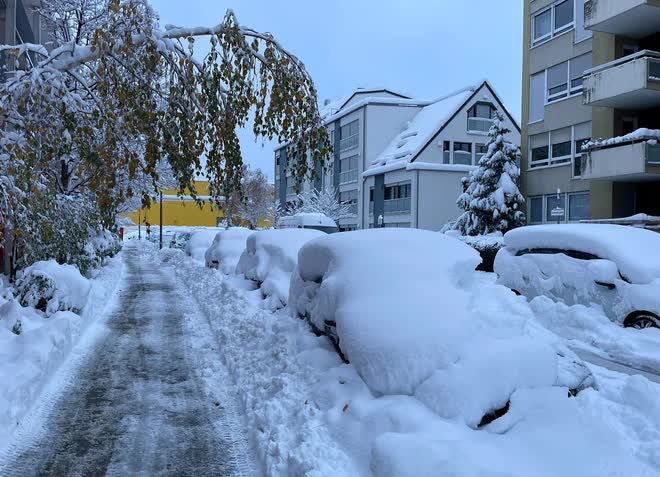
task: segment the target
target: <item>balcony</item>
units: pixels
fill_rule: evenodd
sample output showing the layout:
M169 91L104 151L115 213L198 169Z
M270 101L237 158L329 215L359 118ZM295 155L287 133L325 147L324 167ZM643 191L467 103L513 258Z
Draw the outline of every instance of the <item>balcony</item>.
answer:
M353 170L345 171L340 173L339 184L344 184L348 183L355 182L358 180L358 170L356 169L357 170Z
M584 105L607 107L619 109L636 110L647 109L660 106L660 53L645 50L615 61L587 70L584 77L583 101Z
M582 179L592 179L623 180L634 182L639 182L651 179L660 179L660 145L656 142L655 138L651 139L641 137L637 140L617 144L593 147L586 150L582 156L584 160L582 175Z
M641 38L657 32L657 27L660 23L660 2L656 0L588 0L584 5L585 28L590 30L609 33L630 38Z
M473 133L478 133L487 134L494 123L494 119L474 117L468 117L468 132Z
M340 152L343 152L348 150L353 149L358 147L359 139L359 135L354 135L345 138L341 138L339 148Z
M408 198L392 199L384 201L384 211L386 214L405 213L409 213L411 209L411 199L409 196Z

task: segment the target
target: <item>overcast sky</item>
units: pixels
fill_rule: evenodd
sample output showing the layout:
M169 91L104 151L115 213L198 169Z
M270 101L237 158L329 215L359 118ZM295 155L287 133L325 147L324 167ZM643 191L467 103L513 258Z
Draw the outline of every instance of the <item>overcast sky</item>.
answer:
M338 98L357 87L386 87L419 98L434 98L488 78L514 117L519 118L521 105L522 5L520 0L243 0L229 4L219 0L151 0L160 17L161 25L170 24L185 26L215 25L220 22L227 8L233 8L241 23L258 30L271 32L288 49L303 60L317 85L320 100ZM273 144L257 145L249 134L242 133L242 145L244 160L254 167L261 168L273 179Z

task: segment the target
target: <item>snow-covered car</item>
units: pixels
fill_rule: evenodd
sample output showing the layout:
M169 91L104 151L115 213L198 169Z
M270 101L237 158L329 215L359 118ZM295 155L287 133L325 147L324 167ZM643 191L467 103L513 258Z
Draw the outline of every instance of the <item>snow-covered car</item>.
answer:
M495 282L494 274L474 271L480 260L479 254L469 246L451 237L428 231L409 229L373 229L323 236L308 243L300 249L298 265L292 276L288 306L293 314L308 321L317 333L328 335L345 359L350 362L374 393L414 395L443 417L464 419L465 423L475 428L486 424L506 412L510 397L518 389L563 387L575 393L593 384L593 377L587 367L554 335L537 323L527 302Z
M171 237L169 244L169 248L180 249L184 249L191 236L191 232L174 232Z
M559 224L522 227L508 232L504 238L504 247L497 254L494 268L500 283L530 299L541 295L571 305L579 304L589 306L595 304L601 307L610 319L626 327L641 328L660 327L660 234L645 229L609 224Z
M242 275L247 279L255 282L265 300L264 305L267 309L276 310L286 305L289 292L291 274L296 266L300 249L305 243L326 234L318 230L294 228L290 229L272 229L255 232L247 238L245 248L236 267L236 274Z
M284 229L297 228L318 230L329 234L338 232L337 223L329 217L321 213L301 213L303 212L291 216L281 217L277 223L277 229Z
M206 250L208 249L213 242L218 231L218 229L204 229L192 230L190 237L187 241L184 248L186 255L190 256L197 261L204 262Z
M215 237L212 244L207 250L205 254L205 263L207 267L217 269L226 274L234 273L240 257L246 247L246 239L255 231L245 228L235 227L219 231Z

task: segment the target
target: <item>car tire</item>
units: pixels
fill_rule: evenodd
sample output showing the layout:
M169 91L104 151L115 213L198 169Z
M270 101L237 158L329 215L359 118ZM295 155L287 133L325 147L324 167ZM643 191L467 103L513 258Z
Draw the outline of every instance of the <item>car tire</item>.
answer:
M642 329L655 328L660 328L660 319L655 314L648 312L638 312L631 315L626 319L623 326L640 330Z

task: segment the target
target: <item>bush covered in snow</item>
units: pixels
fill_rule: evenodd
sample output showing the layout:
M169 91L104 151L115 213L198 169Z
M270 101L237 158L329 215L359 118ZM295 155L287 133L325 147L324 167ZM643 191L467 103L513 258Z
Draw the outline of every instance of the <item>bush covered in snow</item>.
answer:
M71 311L78 314L85 304L90 287L89 281L83 277L75 266L69 265L61 265L52 260L35 263L20 272L15 284L16 297L22 306L34 308L43 312L48 316L60 311Z
M234 273L241 255L246 247L246 239L255 231L245 228L236 227L221 231L217 233L211 245L205 253L205 262L207 267L218 269L226 274Z
M287 303L291 274L296 266L298 259L298 252L303 245L311 240L326 235L326 233L311 229L272 229L253 233L247 238L246 249L242 254L236 268L236 273L242 275L258 284L262 294L266 299L265 306L273 310L283 307Z
M471 236L461 235L457 230L447 230L446 234L463 242L469 245L477 251L481 257L481 263L475 268L479 271L490 272L494 272L494 263L497 253L503 246L503 235L499 232L486 235Z
M526 302L495 282L495 276L474 271L480 260L475 250L449 236L421 230L375 229L324 236L307 244L300 250L298 266L291 279L289 306L297 316L306 318L319 332L335 328L339 348L374 392L385 394L413 394L442 417L463 419L470 426L477 427L487 415L505 407L513 393L519 389L558 386L579 390L593 382L590 372L573 353L560 344L559 340L534 322L532 313Z
M204 262L206 250L210 247L219 229L210 229L203 229L193 230L190 235L190 237L187 241L184 248L186 255L190 256L197 261Z

